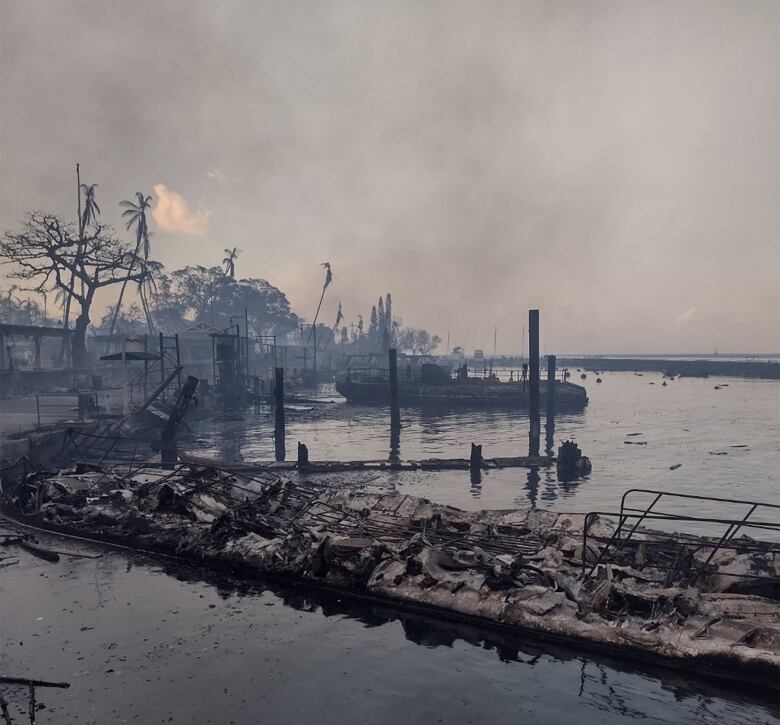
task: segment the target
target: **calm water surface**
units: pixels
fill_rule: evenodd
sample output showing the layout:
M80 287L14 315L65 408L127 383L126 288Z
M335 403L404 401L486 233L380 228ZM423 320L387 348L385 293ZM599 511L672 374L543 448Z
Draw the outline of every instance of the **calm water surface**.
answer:
M241 589L227 582L204 581L206 575L108 551L97 560L63 558L59 564L47 564L20 552L18 565L0 570L0 672L72 683L71 689L40 692L47 709L38 712L38 723L402 723L615 723L639 720L651 723L778 723L776 696L639 665L586 655L582 651L506 638L478 629L411 617L390 609L277 587ZM616 373L585 381L592 402L584 413L556 420L555 442L574 438L593 462L593 475L578 483L560 484L552 472L517 469L489 473L473 485L466 472L385 474L372 482L470 509L538 506L573 511L614 508L621 492L631 486L777 501L777 476L780 469L780 384L762 381L681 379L661 387L661 376ZM466 456L471 442L483 443L485 456L526 454L528 422L524 415L502 412L436 414L405 410L401 458ZM343 405L289 415L288 448L293 456L296 440L307 442L314 460L387 458L389 437L386 410ZM188 445L193 451L239 460L267 460L273 457L272 423L263 409L244 412L243 422L198 424ZM4 688L18 722L26 705L24 693ZM74 549L73 541L56 541L60 549ZM103 549L78 547L81 552L100 553ZM625 445L626 440L647 441L647 445Z
M110 552L95 560L63 558L58 565L42 562L21 552L19 565L0 571L0 672L71 683L70 690L39 690L39 699L47 706L36 717L39 724L156 723L405 723L621 723L638 720L650 723L778 723L777 704L772 695L642 666L587 656L575 650L505 638L474 628L427 620L324 595L304 595L292 589L238 589L225 582L206 582L196 572L162 567L159 562ZM3 686L15 722L26 722L26 692ZM103 549L79 547L81 553L99 553ZM74 550L74 542L59 542L59 547Z
M594 465L591 477L569 485L557 482L554 470L507 469L485 473L480 484L472 485L467 471L392 473L382 477L404 491L463 508L502 508L535 506L569 511L614 510L624 490L637 487L731 498L778 502L778 476L780 472L780 382L717 378L680 378L663 386L661 374L605 373L598 385L592 372L584 382L574 373L572 378L586 386L591 401L583 413L560 415L555 422L555 449L565 439L575 440ZM482 444L484 457L528 454L528 415L506 411L425 411L402 409L401 458L468 457L471 442ZM341 404L324 411L288 413L287 454L294 459L296 441L307 443L311 460L351 460L387 458L390 452L389 415L387 409ZM205 421L196 428L197 442L184 443L202 454L247 461L274 459L273 422L268 409L245 410L245 421L216 424ZM696 510L705 515L722 515L725 511L718 504L696 505ZM337 399L334 388L323 386L319 392L323 398Z

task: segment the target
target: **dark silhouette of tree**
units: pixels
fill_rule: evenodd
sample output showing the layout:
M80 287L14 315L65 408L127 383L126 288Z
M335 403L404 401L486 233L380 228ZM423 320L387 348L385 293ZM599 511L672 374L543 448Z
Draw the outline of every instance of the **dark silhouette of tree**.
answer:
M379 333L378 314L376 305L373 305L371 311L368 332L368 340L370 345L375 347L378 341Z
M225 276L231 279L235 279L235 262L241 251L235 247L231 249L224 249L225 257L222 261L225 269Z
M14 267L8 277L36 282L36 289L55 287L64 291L79 303L80 311L76 321L72 338L72 359L76 367L86 364L86 333L90 320L90 311L96 292L103 287L128 281L139 281L142 273L133 275L134 257L127 245L114 237L111 228L95 222L81 233L74 225L65 223L58 215L42 211L30 213L19 232L6 232L0 245L0 258ZM67 278L73 275L79 285L69 285Z
M96 184L79 184L79 191L84 194L84 204L83 209L80 209L79 228L79 240L77 254L79 254L83 243L84 234L90 223L96 223L97 219L101 212L95 196L95 191L98 185ZM64 329L68 329L71 303L71 296L68 291L65 301L65 306L63 320L63 325ZM71 274L69 287L72 288L76 280L75 275ZM79 282L82 296L84 292L83 282Z
M123 297L127 284L130 280L131 273L137 262L141 262L139 255L143 248L142 258L144 262L148 261L150 252L149 231L146 213L151 207L151 196L145 196L140 192L136 192L137 203L125 200L120 202L118 206L126 208L122 215L126 222L126 229L136 228L136 246L127 272L127 276L121 287L118 301L114 309L114 322L112 322L109 334L114 334L115 320L121 309ZM147 315L147 322L152 332L153 329L146 302L144 300L144 308ZM145 273L142 269L142 278Z
M387 341L386 332L386 321L384 303L383 299L380 295L377 305L377 340L379 348L383 351L386 351L385 345Z
M123 309L117 316L115 326L115 333L122 335L139 335L143 334L145 326L145 321L142 309L136 304L131 304ZM99 324L93 327L93 331L97 334L108 334L112 320L114 319L115 305L109 305Z
M309 339L311 340L312 334L314 339L314 349L313 364L314 370L316 373L317 357L317 320L324 298L325 293L327 289L333 281L333 277L330 262L320 264L325 269L326 273L321 295L312 325Z
M342 304L339 300L337 313L335 322L330 332L327 336L327 342L321 347L324 353L331 341L335 341L337 335L339 331L339 326L344 318L342 310ZM346 328L343 328L342 332L346 332Z
M14 294L16 290L20 289L18 285L12 285L7 291L0 291L0 320L7 323L25 325L44 325L49 323L45 310L33 299L21 299Z
M282 336L297 328L298 318L292 311L289 301L282 291L260 278L252 278L236 280L226 277L223 270L218 267L192 266L157 275L156 282L160 292L153 297L152 314L157 324L171 333L195 321L208 321L218 327L228 327L231 317L241 316L246 308L250 327L257 334L274 334Z
M437 335L432 335L425 330L414 328L405 328L400 332L398 343L402 349L411 351L413 355L429 356L441 342L441 338Z
M95 197L95 190L98 185L94 184L87 185L81 183L81 189L84 195L84 206L81 218L81 228L82 232L92 223L96 222L101 212Z

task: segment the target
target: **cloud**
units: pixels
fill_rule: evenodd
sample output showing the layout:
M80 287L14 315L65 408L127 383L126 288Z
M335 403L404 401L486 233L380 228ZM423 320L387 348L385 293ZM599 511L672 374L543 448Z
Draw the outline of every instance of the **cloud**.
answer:
M153 191L157 197L157 202L152 212L152 216L158 225L163 231L199 235L204 234L208 226L208 212L191 210L181 195L169 189L164 184L156 184Z

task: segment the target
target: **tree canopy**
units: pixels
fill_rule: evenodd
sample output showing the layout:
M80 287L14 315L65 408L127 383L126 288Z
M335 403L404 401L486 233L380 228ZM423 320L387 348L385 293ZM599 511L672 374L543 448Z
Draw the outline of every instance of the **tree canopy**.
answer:
M273 334L283 336L296 329L299 323L298 317L292 312L289 301L284 293L262 278L233 279L218 267L206 267L198 265L174 270L168 274L160 273L156 279L157 292L150 301L151 312L160 330L171 332L178 330L192 322L207 321L218 327L228 327L231 318L242 317L246 308L250 329L256 334Z
M90 320L89 316L95 293L101 288L128 280L139 281L141 276L131 274L135 257L128 245L115 237L111 228L95 221L87 228L80 229L56 215L45 211L30 212L20 231L7 231L0 242L0 260L10 266L9 277L27 281L35 291L61 289L80 305L80 313L76 321L73 338L73 358L76 365L84 364L86 352L85 335ZM75 279L79 284L72 284L70 279Z

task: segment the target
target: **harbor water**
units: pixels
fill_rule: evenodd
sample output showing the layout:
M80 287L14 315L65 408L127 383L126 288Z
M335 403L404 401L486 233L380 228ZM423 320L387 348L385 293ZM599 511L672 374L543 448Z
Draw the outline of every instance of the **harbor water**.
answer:
M69 690L39 690L37 723L450 723L532 722L537 723L767 723L779 723L777 694L729 684L639 661L598 655L578 648L497 634L490 630L406 614L392 608L275 584L229 581L188 565L53 537L41 538L48 546L101 558L63 558L54 565L19 551L19 564L0 572L0 671L19 676L70 682ZM623 490L633 487L776 502L780 467L780 383L734 379L676 379L663 386L661 375L614 373L585 379L591 403L583 413L561 415L555 422L554 443L574 439L593 462L593 474L579 482L559 483L554 468L490 470L473 483L467 471L363 473L343 480L348 484L387 487L466 508L544 507L564 511L615 510ZM528 416L505 411L402 411L401 459L466 457L471 442L482 443L485 457L527 454ZM319 406L300 405L288 412L287 451L292 459L297 440L307 443L312 460L386 459L390 453L388 410L336 403ZM259 461L274 458L271 411L259 406L194 423L181 448L230 460ZM27 706L26 691L4 686L4 693L20 722ZM698 514L718 514L717 504L697 504ZM323 400L336 400L332 387L325 386L316 393Z
M755 725L780 722L774 694L631 661L590 654L572 647L502 636L488 630L407 615L391 608L277 586L267 588L208 578L205 572L54 538L42 540L46 545L90 555L104 553L99 559L62 558L59 564L48 564L21 551L19 564L0 574L0 672L71 684L68 690L38 688L38 725L103 725L109 723L242 724L246 723L395 724L532 722L537 724L698 723ZM25 722L28 701L26 689L2 686L15 722Z
M584 412L563 414L555 418L554 451L565 440L574 440L593 463L592 475L569 484L556 481L555 468L489 470L478 484L471 483L468 471L398 472L382 475L382 480L407 493L467 509L498 509L534 506L568 512L615 511L625 489L641 488L724 498L777 502L780 471L780 382L732 378L680 378L665 381L661 374L602 373L600 385L592 372L583 382L573 370L572 380L585 386L590 400ZM401 409L400 459L468 458L471 443L483 444L483 457L528 455L528 412L481 410ZM388 408L340 403L320 409L307 405L296 406L287 414L287 455L294 460L298 440L308 445L310 460L341 461L389 458L391 446ZM273 417L269 408L243 410L236 420L220 422L202 421L181 448L232 461L266 461L274 459ZM725 510L719 503L696 503L698 515L720 516ZM322 386L318 394L325 401L339 398L333 386ZM545 446L545 417L542 411L542 450ZM691 506L680 501L680 510L691 512Z

